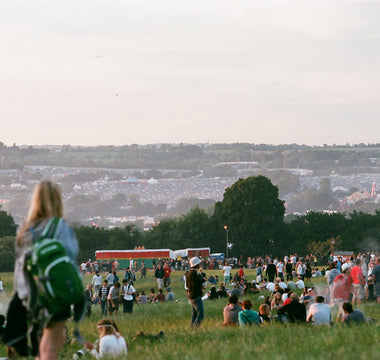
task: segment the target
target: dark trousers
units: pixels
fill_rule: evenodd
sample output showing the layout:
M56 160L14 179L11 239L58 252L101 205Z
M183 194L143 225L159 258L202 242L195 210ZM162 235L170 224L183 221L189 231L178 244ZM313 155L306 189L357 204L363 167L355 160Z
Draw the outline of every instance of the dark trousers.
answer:
M126 313L132 313L133 309L133 300L127 300L123 299L123 312Z
M204 308L202 298L200 295L199 297L198 297L194 299L190 299L190 301L192 308L192 316L191 323L193 327L199 327L201 323L204 318Z
M108 308L107 299L103 300L101 300L101 312L103 315L107 315Z

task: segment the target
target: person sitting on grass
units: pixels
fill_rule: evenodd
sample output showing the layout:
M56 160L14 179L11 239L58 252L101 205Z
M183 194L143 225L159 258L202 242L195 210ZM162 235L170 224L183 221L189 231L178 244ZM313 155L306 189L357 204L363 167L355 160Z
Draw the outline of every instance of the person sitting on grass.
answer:
M89 351L92 355L98 359L103 358L119 358L122 356L127 354L127 345L125 340L115 328L113 320L107 319L102 319L97 324L99 335L99 352L91 342L87 342L85 346Z
M161 302L165 302L166 298L165 300L165 295L163 293L162 289L159 289L159 293L155 296L154 301L156 303Z
M170 287L167 287L166 290L167 294L166 295L166 300L167 302L174 301L175 301L175 296L173 292L172 292Z
M219 298L218 293L217 295L216 287L213 285L210 290L208 294L208 299L210 300L214 300Z
M239 321L238 320L238 313L243 310L239 304L238 306L238 297L235 295L230 295L228 303L225 307L223 311L224 321L223 326L234 325L238 325Z
M137 299L137 301L139 305L146 304L148 303L148 298L144 291L141 291Z
M310 306L307 318L307 321L313 323L313 325L330 325L332 322L331 309L328 305L324 303L324 297L322 296L317 296L316 298L316 302Z
M245 300L243 303L243 310L238 313L238 318L239 326L243 327L247 325L251 326L254 325L259 325L260 321L258 313L255 311L251 310L252 304L250 300Z
M151 287L150 292L148 296L148 301L149 303L153 303L154 301L155 295L156 297L155 290L156 289L152 288Z
M217 292L219 298L223 298L228 297L228 294L225 288L224 284L223 282L220 286L219 290Z
M299 303L299 299L297 294L293 292L290 296L290 300L291 300L289 304L285 305L278 309L277 313L279 317L282 322L288 322L292 323L299 322L306 322L306 307L304 303Z
M354 310L352 304L348 302L344 302L342 306L345 314L343 319L343 323L348 325L353 324L358 324L368 322L369 320L367 319L362 311L358 309Z
M283 304L282 296L281 292L276 292L273 297L271 304L271 308L272 310L277 309L279 309Z
M259 319L261 324L268 323L270 323L272 320L270 316L270 307L268 304L264 303L260 305L259 310Z

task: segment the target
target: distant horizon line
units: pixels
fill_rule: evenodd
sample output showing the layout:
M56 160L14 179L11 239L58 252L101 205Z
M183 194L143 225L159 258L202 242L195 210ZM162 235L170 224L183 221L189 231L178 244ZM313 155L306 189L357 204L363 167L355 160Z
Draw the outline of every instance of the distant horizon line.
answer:
M107 147L111 146L116 147L130 146L134 145L141 146L157 146L170 145L174 146L191 145L203 146L224 145L228 145L243 144L257 146L271 146L276 147L287 146L310 147L346 147L369 146L380 146L380 143L365 143L361 142L359 143L329 144L325 143L321 145L322 144L303 144L292 142L294 143L281 143L277 144L269 143L262 143L238 142L240 141L232 142L171 142L141 143L119 144L101 144L93 145L77 144L75 145L67 143L68 144L24 144L18 145L14 141L14 143L10 145L0 142L4 147L17 147L21 148L36 147L43 148L62 147L67 146L75 148L80 147Z

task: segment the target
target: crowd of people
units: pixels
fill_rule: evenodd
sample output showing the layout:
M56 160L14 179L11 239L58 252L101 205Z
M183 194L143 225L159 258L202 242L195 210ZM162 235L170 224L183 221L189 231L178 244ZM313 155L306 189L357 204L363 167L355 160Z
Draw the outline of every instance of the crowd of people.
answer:
M359 309L354 310L353 305L359 305L364 301L376 301L380 304L380 282L375 280L380 278L380 257L376 258L375 252L366 254L359 254L356 259L352 258L345 261L339 256L336 261L330 261L329 266L321 271L308 274L307 270L309 261L301 259L292 261L292 256L285 260L286 265L280 260L268 259L265 264L258 263L256 270L256 279L249 283L244 277L242 266L233 278L231 274L231 266L227 261L222 268L225 282L221 284L217 290L214 284L204 299L215 299L228 296L228 302L223 311L224 319L224 325L235 325L258 324L273 321L284 323L309 322L315 325L333 324L331 309L337 308L337 320L346 323L369 321ZM252 303L238 301L240 296L254 293L258 293L263 291L270 292L270 296L258 296L262 301L257 316L252 314ZM307 288L305 284L314 276L322 276L326 277L326 286L318 288L314 287ZM226 285L232 280L230 287L226 290ZM301 296L297 294L302 291Z
M263 303L269 306L270 313L279 312L275 319L283 322L287 316L289 321L293 321L293 316L288 314L288 310L295 307L294 303L295 299L305 306L305 315L301 318L307 321L314 321L314 316L308 316L311 307L313 315L317 308L326 310L326 305L330 309L335 306L338 310L337 320L343 320L347 315L342 307L344 303L349 302L355 305L360 305L364 301L376 301L379 297L380 292L375 280L375 268L376 256L374 252L366 254L359 254L355 259L351 258L345 261L339 256L336 261L330 261L328 265L321 270L316 266L317 260L315 256L311 255L299 258L296 254L287 256L283 259L264 257L248 258L246 263L235 258L216 265L221 271L223 281L219 283L219 275L207 277L202 266L209 264L209 259L196 258L192 264L192 259L185 260L185 267L187 271L183 279L186 283L187 272L196 270L202 286L200 290L202 301L224 298L233 299L268 291L271 295L263 298ZM100 304L103 315L111 314L118 311L120 302L123 306L123 312L132 313L133 303L144 304L171 301L175 301L175 296L171 289L171 272L176 270L175 263L168 260L158 259L157 264L153 272L154 279L157 283L157 290L152 287L147 294L142 290L138 293L133 285L136 280L136 262L130 261L130 267L124 271L124 277L121 282L115 270L106 272L105 279L96 271L91 282L87 287L88 308L87 315L91 315L91 304ZM309 288L305 285L310 282L313 277L326 277L327 286L323 288ZM256 270L256 280L248 281L243 270L253 266ZM211 285L210 290L204 294L205 285ZM261 316L266 314L266 307L261 308ZM192 268L195 260L197 264L196 269ZM320 319L315 323L321 323Z
M108 314L118 313L119 309L119 305L123 305L123 313L132 313L134 303L139 305L155 303L175 301L175 296L170 286L171 281L170 277L171 269L166 261L163 266L159 260L159 262L154 273L154 278L157 282L158 289L156 293L155 288L151 287L147 295L144 290L137 291L134 285L136 279L133 262L131 260L129 269L125 269L123 278L121 280L116 270L106 272L104 278L98 270L94 274L90 283L88 283L85 291L85 295L87 307L86 316L90 316L92 311L91 308L95 305L100 305L102 314L106 316Z
M109 357L116 358L127 353L127 343L121 335L115 322L106 317L118 312L121 304L124 313L132 313L134 303L141 304L175 301L175 296L170 287L172 270L186 271L183 278L187 296L192 309L191 324L195 329L201 325L205 315L203 302L224 298L229 299L223 310L223 326L238 325L243 326L264 324L273 322L284 323L311 323L315 325L328 325L333 323L331 309L337 307L337 320L349 324L369 321L359 308L353 308L367 301L375 301L380 305L380 258L373 252L345 260L332 258L327 268L318 271L318 259L312 255L299 258L296 254L287 256L282 259L267 257L248 258L244 262L243 257L229 259L223 264L215 259L194 257L190 259L164 260L160 259L155 263L153 277L157 284L158 293L152 287L147 296L143 290L138 293L134 285L137 271L145 278L147 272L143 262L138 270L137 264L132 258L121 279L119 275L119 265L117 261L102 263L87 261L80 264L82 274L93 273L92 281L87 284L84 296L86 300L86 315L91 316L92 306L98 305L104 318L98 323L99 339L94 343L87 342L84 349L96 358ZM36 186L25 222L21 227L16 239L16 257L14 283L15 292L9 307L6 320L0 315L0 333L20 356L37 355L42 360L56 360L67 336L66 322L72 315L72 308L69 304L52 313L41 301L37 312L42 320L36 330L34 340L35 349L30 353L25 336L27 335L27 315L38 308L30 308L32 279L28 276L26 258L32 244L40 238L52 218L63 218L61 193L58 186L50 181L43 181ZM74 266L78 251L78 242L72 230L63 220L53 235L63 244L69 260ZM312 278L326 276L326 288L306 287ZM250 299L240 300L240 296L257 294L261 303L256 312ZM206 269L220 269L223 275L221 284L218 276L206 277ZM256 279L248 282L243 268L256 269ZM207 284L211 284L210 292L204 294ZM74 317L79 311L71 303L74 307ZM0 278L0 292L4 291ZM106 270L105 277L100 274Z

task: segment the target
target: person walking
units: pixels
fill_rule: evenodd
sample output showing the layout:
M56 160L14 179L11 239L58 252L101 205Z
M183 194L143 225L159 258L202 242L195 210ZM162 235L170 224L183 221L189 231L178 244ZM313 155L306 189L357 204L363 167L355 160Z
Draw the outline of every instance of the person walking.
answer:
M94 293L97 294L99 294L98 293L103 281L102 277L99 273L99 271L96 271L95 274L92 279L92 284L94 289Z
M165 288L170 286L171 282L171 268L169 262L165 262L165 264L163 268L164 272L164 276L163 281L164 279L164 284L163 284Z
M86 309L86 316L89 317L90 317L91 313L91 308L93 297L93 287L92 283L88 283L85 291Z
M337 320L343 320L345 314L343 308L343 303L348 302L351 291L352 280L350 276L351 268L347 262L342 265L342 273L335 278L333 287L331 295L331 304L337 306L338 308Z
M146 276L147 271L144 261L142 261L141 264L140 271L141 275L140 279L144 279Z
M164 284L164 275L165 275L164 271L160 262L159 262L155 271L154 278L157 281L158 289L162 289Z
M107 300L110 288L108 287L107 280L104 280L103 282L103 286L99 289L98 296L98 300L101 306L101 312L103 315L107 315L108 309L108 300Z
M201 261L198 257L194 257L190 259L190 270L187 271L185 275L187 291L187 294L192 307L192 314L191 323L192 327L196 328L200 326L202 321L204 318L204 308L202 299L203 285L203 281L202 277L198 273L200 267Z
M16 239L15 253L16 253L14 284L15 294L18 297L20 304L25 305L29 303L32 285L25 270L25 261L26 255L31 249L33 242L40 238L45 228L50 222L52 218L63 218L63 207L61 193L59 186L51 181L42 181L36 185L32 196L30 205L26 219L22 225ZM59 351L63 346L65 342L65 332L66 322L71 316L71 308L68 306L51 315L46 325L44 326L39 343L39 360L52 360L57 359ZM71 228L69 228L65 221L61 221L56 230L55 238L62 243L72 263L75 264L79 249L77 240Z
M133 309L134 295L136 292L135 288L133 286L133 281L128 282L125 278L123 281L123 291L122 289L123 295L123 312L126 313L132 313Z

